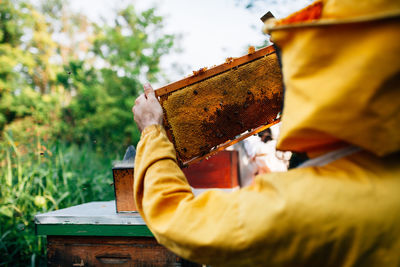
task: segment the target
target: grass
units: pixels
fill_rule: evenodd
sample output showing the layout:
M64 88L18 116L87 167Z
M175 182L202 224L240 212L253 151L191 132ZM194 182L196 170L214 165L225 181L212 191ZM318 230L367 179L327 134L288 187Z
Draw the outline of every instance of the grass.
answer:
M112 175L111 166L112 160L119 156L115 153L101 153L95 144L87 144L80 147L59 142L45 143L41 140L37 139L29 144L19 145L5 132L4 139L0 144L0 254L0 266L46 266L45 256L46 246L44 237L35 236L33 219L35 214L46 212L96 200L109 200L114 199L114 193L112 185Z

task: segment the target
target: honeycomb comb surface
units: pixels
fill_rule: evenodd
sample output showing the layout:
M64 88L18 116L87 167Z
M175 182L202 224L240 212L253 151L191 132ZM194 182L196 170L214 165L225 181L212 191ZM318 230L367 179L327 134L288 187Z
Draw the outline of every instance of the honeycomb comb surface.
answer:
M282 77L276 54L273 53L228 70L219 74L160 97L160 101L164 111L164 125L170 139L174 143L179 161L183 162L199 156L204 156L214 147L221 144L250 129L273 122L282 108Z

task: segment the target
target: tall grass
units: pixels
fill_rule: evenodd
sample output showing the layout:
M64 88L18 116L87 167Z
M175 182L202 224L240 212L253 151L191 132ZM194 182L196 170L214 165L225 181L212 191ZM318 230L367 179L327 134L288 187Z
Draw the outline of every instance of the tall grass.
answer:
M54 210L96 200L110 200L114 198L112 184L111 162L118 156L114 153L109 153L105 156L96 151L96 144L88 144L80 147L73 145L67 145L63 143L45 143L38 139L30 144L20 145L12 140L11 136L5 133L4 139L0 144L0 253L0 266L45 266L45 238L35 236L33 219L35 214Z

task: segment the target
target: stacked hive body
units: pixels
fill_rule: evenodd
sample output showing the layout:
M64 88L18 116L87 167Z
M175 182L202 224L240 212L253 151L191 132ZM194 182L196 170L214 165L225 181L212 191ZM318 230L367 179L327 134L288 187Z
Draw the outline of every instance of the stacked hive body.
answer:
M272 47L267 47L246 56L232 60L228 60L223 64L167 86L155 91L160 98L160 102L164 110L164 125L170 139L174 143L179 161L184 162L207 155L212 149L228 141L236 138L236 136L248 130L254 129L262 125L273 123L282 108L282 79L277 57Z

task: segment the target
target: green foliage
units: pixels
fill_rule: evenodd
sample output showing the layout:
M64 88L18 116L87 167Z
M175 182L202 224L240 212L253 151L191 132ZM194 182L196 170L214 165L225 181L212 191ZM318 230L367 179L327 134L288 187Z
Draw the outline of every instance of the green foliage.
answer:
M63 109L63 122L61 127L63 135L68 141L82 143L88 140L95 141L106 148L120 150L130 144L137 144L140 135L138 130L132 122L131 108L142 87L139 78L144 77L150 81L156 80L159 69L160 57L169 52L173 44L173 36L161 34L162 18L155 15L154 8L137 15L132 5L120 11L115 18L115 25L95 25L96 36L93 46L94 57L101 61L106 66L99 69L88 65L83 61L71 61L57 77L58 83L71 92L75 91L76 95L68 106Z
M60 83L67 81L67 87L74 91L74 88L80 88L76 95L68 106L62 109L62 115L63 121L60 125L63 138L70 142L81 144L89 140L101 144L102 148L108 150L113 149L119 151L123 150L126 146L133 143L136 144L139 138L139 132L133 122L131 108L141 85L136 79L125 77L118 77L114 71L104 68L99 73L93 69L85 70L82 62L71 62L64 73L58 76Z
M17 119L36 114L42 111L44 117L49 109L37 108L49 104L40 97L49 92L54 82L56 68L49 61L55 47L55 43L47 31L47 26L42 15L36 11L33 7L24 2L19 2L8 0L0 1L0 36L2 37L0 43L0 130ZM44 99L48 100L50 96L46 96ZM24 37L28 40L23 41ZM31 35L29 39L27 35Z
M22 48L20 40L23 34L23 30L29 22L27 14L16 9L12 1L1 1L0 4L0 66L0 130L8 123L14 119L18 115L18 111L10 109L10 105L17 90L22 90L28 88L28 84L25 80L28 69L34 65L33 57Z
M161 35L162 25L162 18L155 15L155 9L150 9L139 14L136 14L133 6L128 6L127 8L119 12L115 20L115 26L97 27L98 37L94 44L94 50L100 57L108 62L110 69L114 71L118 76L123 75L129 78L134 79L141 75L145 75L149 81L155 81L155 76L159 71L159 64L161 56L169 52L172 46L174 37L170 35Z
M104 157L96 153L95 145L89 144L82 146L73 145L68 147L61 143L45 142L38 139L28 145L19 145L5 132L6 142L2 143L0 148L0 182L2 190L0 192L0 256L0 266L5 264L26 266L31 260L39 266L43 266L45 261L45 246L43 238L35 236L33 217L37 214L96 200L113 200L112 176L111 171L111 156Z
M80 15L72 15L64 17L58 21L65 36L70 37L77 30L87 35L84 43L85 56L81 56L71 48L55 41L50 33L56 29L55 17L50 14L41 13L27 2L17 2L7 0L0 3L0 17L3 27L0 26L0 36L7 36L0 45L0 130L12 129L19 131L27 131L23 128L17 129L17 125L24 126L19 121L29 117L40 127L51 124L51 131L46 131L51 137L64 140L70 143L82 144L88 141L102 144L101 150L120 150L130 144L137 144L139 137L139 132L132 120L131 107L142 88L140 80L156 81L160 73L159 63L162 56L170 51L173 45L174 36L162 34L162 18L156 15L153 8L138 14L131 5L117 12L114 19L115 25L99 25L92 23L88 26L87 20ZM60 1L54 0L54 7L50 6L44 2L40 7L43 12L54 12L65 14L59 11L64 7ZM54 63L57 56L61 56L64 65ZM70 44L76 48L76 43Z

